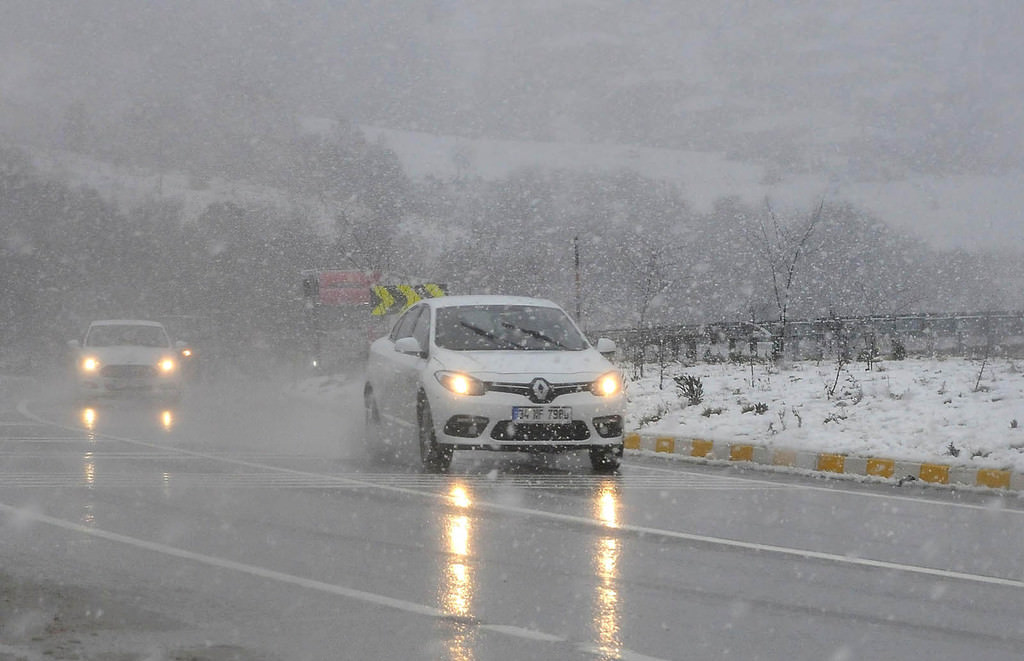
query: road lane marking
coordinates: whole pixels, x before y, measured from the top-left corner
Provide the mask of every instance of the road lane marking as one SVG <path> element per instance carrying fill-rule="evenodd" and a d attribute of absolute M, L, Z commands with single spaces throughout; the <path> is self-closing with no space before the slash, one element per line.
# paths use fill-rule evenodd
<path fill-rule="evenodd" d="M 838 564 L 888 570 L 969 582 L 1015 588 L 1024 588 L 1024 580 L 1010 579 L 836 554 L 669 530 L 623 523 L 612 525 L 596 519 L 483 501 L 474 501 L 473 505 L 476 509 L 544 519 L 603 530 L 606 534 L 611 530 L 643 536 L 651 536 L 754 552 L 830 562 Z M 448 502 L 448 494 L 427 492 L 407 487 L 379 484 L 348 476 L 334 476 L 256 463 L 166 446 L 136 439 L 104 435 L 104 437 L 140 446 L 172 451 L 177 450 L 183 454 L 251 468 L 312 477 L 333 478 L 342 484 L 357 484 L 385 491 Z M 27 399 L 18 403 L 18 411 L 29 418 L 65 429 L 76 429 L 44 420 L 28 410 Z"/>
<path fill-rule="evenodd" d="M 0 439 L 0 444 L 20 444 L 43 443 L 51 443 L 82 444 L 91 443 L 91 440 L 81 437 L 5 437 Z"/>
<path fill-rule="evenodd" d="M 436 607 L 320 581 L 257 566 L 137 538 L 61 519 L 0 503 L 0 512 L 5 512 L 22 526 L 26 520 L 45 524 L 65 530 L 221 569 L 228 570 L 342 597 L 411 614 L 446 620 L 451 619 L 453 615 Z M 593 653 L 593 645 L 537 630 L 513 625 L 492 624 L 476 618 L 459 618 L 480 629 L 513 637 L 535 641 L 569 645 L 583 653 Z M 620 658 L 636 661 L 666 661 L 629 650 L 618 650 Z"/>

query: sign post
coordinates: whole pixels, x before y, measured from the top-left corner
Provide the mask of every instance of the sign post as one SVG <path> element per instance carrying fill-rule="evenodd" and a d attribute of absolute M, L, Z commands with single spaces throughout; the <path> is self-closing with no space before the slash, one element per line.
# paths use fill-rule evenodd
<path fill-rule="evenodd" d="M 400 312 L 421 299 L 447 295 L 446 286 L 442 284 L 381 284 L 382 275 L 378 272 L 338 269 L 310 269 L 301 272 L 304 305 L 306 312 L 306 321 L 311 340 L 312 364 L 314 368 L 323 369 L 330 363 L 353 358 L 353 352 L 362 353 L 375 331 L 379 334 L 386 315 Z"/>

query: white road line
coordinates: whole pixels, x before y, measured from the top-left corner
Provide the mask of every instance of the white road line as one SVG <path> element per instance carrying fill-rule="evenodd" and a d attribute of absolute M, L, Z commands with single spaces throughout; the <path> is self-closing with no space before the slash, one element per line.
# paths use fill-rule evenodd
<path fill-rule="evenodd" d="M 838 564 L 883 569 L 974 583 L 1016 588 L 1024 588 L 1024 581 L 906 564 L 852 557 L 836 554 L 778 546 L 627 524 L 611 525 L 596 519 L 475 500 L 472 507 L 480 510 L 507 513 L 568 523 L 607 531 L 612 530 L 749 551 L 830 562 Z M 182 454 L 201 457 L 230 464 L 296 475 L 334 479 L 343 484 L 358 484 L 390 492 L 444 501 L 448 500 L 447 494 L 425 492 L 407 487 L 384 485 L 350 477 L 338 477 L 232 459 L 181 449 Z M 106 435 L 106 437 L 137 445 L 165 450 L 175 450 L 175 448 L 138 440 Z M 25 416 L 43 423 L 49 422 L 28 411 L 26 400 L 18 404 L 18 410 Z M 75 429 L 52 423 L 48 423 L 65 429 Z"/>
<path fill-rule="evenodd" d="M 0 503 L 0 509 L 23 524 L 26 519 L 66 530 L 177 558 L 321 592 L 412 614 L 438 619 L 446 619 L 453 616 L 435 607 L 293 575 L 249 564 L 187 550 L 100 529 L 26 510 Z M 479 620 L 470 620 L 476 627 L 496 633 L 529 640 L 571 645 L 581 652 L 592 653 L 594 646 L 537 630 L 511 625 L 490 624 Z M 664 661 L 628 650 L 620 650 L 621 658 L 639 661 Z"/>
<path fill-rule="evenodd" d="M 37 443 L 78 443 L 82 444 L 91 443 L 91 440 L 79 437 L 6 437 L 0 439 L 0 444 L 14 444 Z"/>

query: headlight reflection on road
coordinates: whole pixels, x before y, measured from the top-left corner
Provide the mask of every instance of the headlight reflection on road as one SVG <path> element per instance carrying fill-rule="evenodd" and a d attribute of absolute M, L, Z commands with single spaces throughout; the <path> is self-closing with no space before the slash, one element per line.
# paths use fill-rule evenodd
<path fill-rule="evenodd" d="M 622 648 L 620 625 L 622 608 L 617 587 L 619 565 L 621 553 L 621 540 L 614 536 L 604 536 L 597 539 L 594 557 L 595 567 L 599 581 L 596 589 L 594 615 L 594 628 L 602 658 L 611 659 L 618 659 Z M 619 500 L 617 481 L 609 480 L 601 485 L 594 503 L 595 516 L 608 528 L 619 528 L 618 514 Z"/>
<path fill-rule="evenodd" d="M 97 413 L 95 409 L 90 407 L 82 409 L 81 416 L 82 422 L 88 431 L 94 432 L 97 419 Z"/>
<path fill-rule="evenodd" d="M 94 487 L 96 479 L 96 471 L 95 456 L 93 452 L 88 452 L 83 455 L 83 480 L 90 491 Z M 95 525 L 95 513 L 94 502 L 91 494 L 82 500 L 83 511 L 82 512 L 81 521 L 84 525 L 91 526 Z"/>
<path fill-rule="evenodd" d="M 172 429 L 174 422 L 174 418 L 172 410 L 165 410 L 161 412 L 160 419 L 162 425 L 165 431 L 169 431 Z"/>
<path fill-rule="evenodd" d="M 86 485 L 90 487 L 94 486 L 95 482 L 95 465 L 94 454 L 91 452 L 86 452 L 83 458 L 83 475 Z"/>
<path fill-rule="evenodd" d="M 452 661 L 472 661 L 476 630 L 471 621 L 474 586 L 473 568 L 468 562 L 472 549 L 472 520 L 469 514 L 472 502 L 468 489 L 462 483 L 455 481 L 448 492 L 450 506 L 443 519 L 444 549 L 447 558 L 442 573 L 438 600 L 441 609 L 453 618 L 451 624 L 452 630 L 447 642 L 448 658 Z"/>

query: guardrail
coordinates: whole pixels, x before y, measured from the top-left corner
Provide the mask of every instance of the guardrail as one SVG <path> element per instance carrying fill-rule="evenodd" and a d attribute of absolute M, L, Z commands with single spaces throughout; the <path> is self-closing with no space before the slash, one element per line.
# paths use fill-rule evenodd
<path fill-rule="evenodd" d="M 884 316 L 840 317 L 790 321 L 784 325 L 777 321 L 730 321 L 603 330 L 588 333 L 595 337 L 608 337 L 616 341 L 621 358 L 650 361 L 680 358 L 695 361 L 714 361 L 783 355 L 792 359 L 809 359 L 841 355 L 848 359 L 898 358 L 913 355 L 951 355 L 967 357 L 996 356 L 1024 356 L 1024 312 L 990 312 L 971 314 L 927 314 Z"/>

